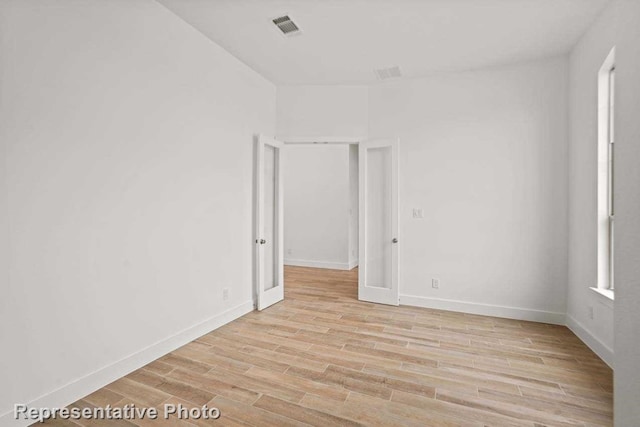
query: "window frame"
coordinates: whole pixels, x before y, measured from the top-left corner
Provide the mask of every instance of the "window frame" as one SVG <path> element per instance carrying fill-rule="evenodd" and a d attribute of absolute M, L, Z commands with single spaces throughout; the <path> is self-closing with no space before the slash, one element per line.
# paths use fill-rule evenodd
<path fill-rule="evenodd" d="M 597 270 L 597 290 L 613 292 L 615 288 L 614 268 L 615 254 L 614 250 L 615 224 L 615 106 L 615 46 L 608 55 L 598 73 L 598 134 L 597 155 L 598 159 L 597 170 L 598 181 L 597 186 L 597 221 L 598 225 L 597 240 L 597 251 L 598 255 Z"/>

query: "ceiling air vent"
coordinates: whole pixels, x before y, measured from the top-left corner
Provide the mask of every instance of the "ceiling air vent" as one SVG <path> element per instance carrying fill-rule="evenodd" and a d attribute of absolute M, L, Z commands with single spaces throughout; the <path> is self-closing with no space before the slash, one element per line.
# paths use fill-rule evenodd
<path fill-rule="evenodd" d="M 283 34 L 289 36 L 294 35 L 300 33 L 300 29 L 293 21 L 288 15 L 286 15 L 273 19 L 272 21 L 280 30 Z"/>
<path fill-rule="evenodd" d="M 402 76 L 399 66 L 393 66 L 393 67 L 377 69 L 374 70 L 376 77 L 381 81 L 390 79 L 399 78 Z"/>

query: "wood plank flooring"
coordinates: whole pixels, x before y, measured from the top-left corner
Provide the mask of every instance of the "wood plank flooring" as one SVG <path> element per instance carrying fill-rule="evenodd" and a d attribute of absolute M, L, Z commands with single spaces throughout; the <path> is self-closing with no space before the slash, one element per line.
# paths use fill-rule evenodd
<path fill-rule="evenodd" d="M 287 267 L 285 273 L 285 300 L 262 312 L 253 312 L 161 358 L 73 404 L 78 407 L 135 404 L 140 407 L 182 403 L 186 408 L 207 405 L 219 408 L 222 414 L 219 420 L 194 420 L 76 421 L 48 421 L 54 425 L 113 426 L 296 426 L 300 425 L 345 426 L 612 426 L 612 371 L 566 327 L 409 307 L 390 307 L 357 301 L 357 269 L 351 272 L 294 267 Z"/>

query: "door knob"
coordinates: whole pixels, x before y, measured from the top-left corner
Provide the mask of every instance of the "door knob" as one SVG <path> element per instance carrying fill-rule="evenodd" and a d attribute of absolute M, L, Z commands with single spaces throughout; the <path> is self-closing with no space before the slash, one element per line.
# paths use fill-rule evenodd
<path fill-rule="evenodd" d="M 398 239 L 397 238 L 393 238 L 392 241 L 392 243 L 398 243 Z"/>
<path fill-rule="evenodd" d="M 262 244 L 266 244 L 266 240 L 264 239 L 260 239 L 259 243 Z"/>

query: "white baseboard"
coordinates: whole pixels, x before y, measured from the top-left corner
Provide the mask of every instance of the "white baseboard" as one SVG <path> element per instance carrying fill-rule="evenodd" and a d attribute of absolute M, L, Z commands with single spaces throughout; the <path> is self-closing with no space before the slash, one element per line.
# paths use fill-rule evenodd
<path fill-rule="evenodd" d="M 612 349 L 606 345 L 596 337 L 587 329 L 573 317 L 567 314 L 566 317 L 566 326 L 611 368 L 613 369 L 614 363 L 614 353 Z"/>
<path fill-rule="evenodd" d="M 407 295 L 400 295 L 400 304 L 405 305 L 466 313 L 472 314 L 531 321 L 561 325 L 565 325 L 565 314 L 563 313 L 545 311 L 514 307 L 475 303 L 463 301 Z"/>
<path fill-rule="evenodd" d="M 30 407 L 39 408 L 62 408 L 88 395 L 110 383 L 134 371 L 207 333 L 220 327 L 254 310 L 254 301 L 247 301 L 241 304 L 175 334 L 94 372 L 71 382 L 26 404 Z M 0 415 L 0 426 L 29 426 L 34 421 L 15 420 L 12 408 L 10 412 Z"/>
<path fill-rule="evenodd" d="M 349 266 L 348 269 L 350 270 L 354 269 L 354 268 L 359 266 L 359 263 L 357 259 L 356 260 L 352 260 L 349 262 Z"/>
<path fill-rule="evenodd" d="M 325 269 L 345 270 L 349 270 L 354 267 L 350 267 L 350 263 L 331 262 L 323 261 L 304 260 L 296 259 L 284 259 L 284 265 L 304 267 L 320 268 Z"/>

